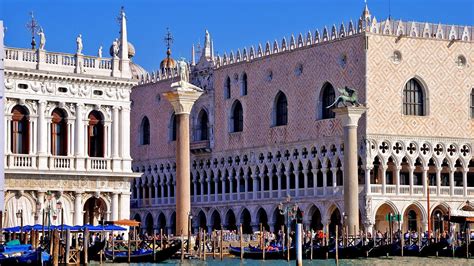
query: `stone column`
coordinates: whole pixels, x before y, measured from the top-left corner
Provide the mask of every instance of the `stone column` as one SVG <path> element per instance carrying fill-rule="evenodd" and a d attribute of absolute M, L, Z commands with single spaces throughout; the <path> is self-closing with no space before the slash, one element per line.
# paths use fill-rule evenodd
<path fill-rule="evenodd" d="M 443 168 L 441 167 L 436 167 L 436 179 L 437 193 L 438 197 L 440 194 L 441 178 L 441 172 Z"/>
<path fill-rule="evenodd" d="M 85 168 L 84 147 L 85 147 L 84 143 L 85 135 L 84 129 L 83 112 L 84 105 L 80 103 L 76 105 L 76 118 L 75 123 L 76 121 L 75 130 L 75 146 L 76 166 L 76 170 L 84 170 Z"/>
<path fill-rule="evenodd" d="M 38 217 L 37 221 L 35 221 L 35 223 L 40 224 L 42 224 L 42 211 L 44 207 L 45 199 L 45 192 L 47 191 L 41 190 L 39 191 L 38 192 L 38 198 L 37 200 L 39 204 L 39 209 L 36 210 Z"/>
<path fill-rule="evenodd" d="M 456 167 L 450 167 L 449 177 L 450 193 L 451 196 L 454 196 L 454 174 L 456 170 Z"/>
<path fill-rule="evenodd" d="M 83 223 L 83 215 L 82 196 L 83 192 L 81 191 L 77 191 L 79 192 L 75 192 L 74 207 L 74 221 L 73 225 L 82 225 Z"/>
<path fill-rule="evenodd" d="M 248 200 L 248 177 L 249 179 L 248 175 L 245 175 L 244 178 L 244 186 L 245 200 Z"/>
<path fill-rule="evenodd" d="M 463 168 L 463 193 L 464 197 L 467 197 L 467 175 L 469 171 L 469 170 L 468 166 L 467 168 Z"/>
<path fill-rule="evenodd" d="M 343 170 L 344 178 L 344 204 L 345 212 L 347 215 L 347 224 L 349 228 L 349 234 L 356 234 L 359 229 L 359 219 L 358 174 L 358 158 L 357 153 L 358 149 L 357 140 L 357 130 L 358 122 L 361 116 L 367 109 L 366 107 L 353 107 L 346 107 L 333 109 L 337 116 L 341 120 L 344 131 L 344 172 Z"/>
<path fill-rule="evenodd" d="M 414 194 L 413 193 L 413 188 L 414 171 L 416 167 L 412 165 L 411 165 L 407 168 L 409 168 L 409 187 L 410 195 Z"/>
<path fill-rule="evenodd" d="M 119 107 L 117 106 L 113 106 L 112 109 L 112 138 L 111 136 L 112 141 L 111 154 L 113 160 L 112 167 L 113 171 L 117 171 L 120 169 L 119 150 Z"/>
<path fill-rule="evenodd" d="M 384 165 L 381 167 L 382 173 L 381 172 L 382 182 L 382 195 L 385 195 L 386 193 L 386 172 L 388 168 L 388 166 Z"/>
<path fill-rule="evenodd" d="M 326 195 L 327 193 L 327 173 L 328 169 L 326 167 L 322 167 L 324 168 L 321 168 L 321 171 L 323 175 L 323 195 Z"/>
<path fill-rule="evenodd" d="M 396 166 L 395 172 L 396 186 L 396 194 L 399 195 L 400 191 L 400 172 L 402 168 L 401 166 Z"/>
<path fill-rule="evenodd" d="M 365 191 L 366 195 L 370 195 L 371 194 L 370 179 L 370 172 L 373 168 L 373 166 L 367 165 L 365 169 Z"/>
<path fill-rule="evenodd" d="M 319 170 L 317 168 L 310 170 L 312 171 L 313 179 L 313 196 L 316 196 L 317 194 L 317 187 L 318 189 L 317 182 L 317 175 Z"/>
<path fill-rule="evenodd" d="M 122 107 L 121 114 L 121 143 L 120 148 L 122 152 L 121 155 L 122 163 L 122 167 L 123 171 L 130 172 L 131 170 L 131 162 L 132 160 L 130 154 L 130 108 L 131 107 L 127 106 L 126 107 Z M 189 118 L 189 112 L 188 114 L 188 120 Z M 189 146 L 188 149 L 189 151 Z"/>
<path fill-rule="evenodd" d="M 120 195 L 119 201 L 120 206 L 118 216 L 119 214 L 119 219 L 130 219 L 130 192 L 122 192 Z"/>
<path fill-rule="evenodd" d="M 264 199 L 265 189 L 264 183 L 265 179 L 265 175 L 264 173 L 260 173 L 259 175 L 260 179 L 260 198 L 263 199 Z"/>
<path fill-rule="evenodd" d="M 281 179 L 282 175 L 281 172 L 278 172 L 277 174 L 278 180 L 277 178 L 278 182 L 277 186 L 278 188 L 278 198 L 281 198 L 282 196 L 281 191 L 282 193 L 281 188 Z"/>
<path fill-rule="evenodd" d="M 175 193 L 176 213 L 176 233 L 179 234 L 182 232 L 187 236 L 188 228 L 188 215 L 191 211 L 190 182 L 190 147 L 189 124 L 189 116 L 193 105 L 203 92 L 200 88 L 188 83 L 184 80 L 170 84 L 172 90 L 163 94 L 166 99 L 170 102 L 173 107 L 177 120 L 176 160 L 176 189 Z M 129 128 L 126 128 L 127 132 L 129 132 Z M 189 77 L 180 77 L 186 79 Z"/>
<path fill-rule="evenodd" d="M 308 170 L 306 169 L 303 170 L 304 180 L 304 192 L 303 196 L 307 196 L 308 194 L 307 190 L 308 188 Z M 313 184 L 314 186 L 314 183 Z"/>
<path fill-rule="evenodd" d="M 251 175 L 253 188 L 252 191 L 253 189 L 253 200 L 256 200 L 257 199 L 258 189 L 257 190 L 258 186 L 258 182 L 256 173 Z"/>
<path fill-rule="evenodd" d="M 118 196 L 118 192 L 113 192 L 112 195 L 111 210 L 112 220 L 114 221 L 118 220 L 118 213 L 119 209 L 118 202 L 119 204 Z"/>
<path fill-rule="evenodd" d="M 38 140 L 37 145 L 38 143 L 38 167 L 41 171 L 48 168 L 47 155 L 47 143 L 46 139 L 48 138 L 47 133 L 48 128 L 47 127 L 47 122 L 45 118 L 45 113 L 46 101 L 42 100 L 40 100 L 38 106 Z M 30 144 L 31 148 L 32 144 Z"/>

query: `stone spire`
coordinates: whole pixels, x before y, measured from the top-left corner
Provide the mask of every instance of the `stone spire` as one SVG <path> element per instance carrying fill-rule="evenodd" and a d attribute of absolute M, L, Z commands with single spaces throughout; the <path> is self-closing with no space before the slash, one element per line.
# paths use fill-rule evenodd
<path fill-rule="evenodd" d="M 365 2 L 365 7 L 362 13 L 361 18 L 363 21 L 367 21 L 370 20 L 371 16 L 370 12 L 368 8 L 367 0 L 363 1 Z"/>
<path fill-rule="evenodd" d="M 207 29 L 205 32 L 205 40 L 203 49 L 201 54 L 201 58 L 208 60 L 212 59 L 211 39 L 208 30 Z"/>
<path fill-rule="evenodd" d="M 120 13 L 119 18 L 118 18 L 121 25 L 120 36 L 120 56 L 119 54 L 122 77 L 125 78 L 131 78 L 130 64 L 129 56 L 128 58 L 129 51 L 127 35 L 127 31 L 126 16 L 124 11 L 124 7 L 122 7 Z"/>

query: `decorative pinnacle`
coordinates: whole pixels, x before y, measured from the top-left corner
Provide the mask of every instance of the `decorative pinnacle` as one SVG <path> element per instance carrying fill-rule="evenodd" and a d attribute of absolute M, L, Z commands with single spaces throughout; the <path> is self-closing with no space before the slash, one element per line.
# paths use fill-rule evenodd
<path fill-rule="evenodd" d="M 26 24 L 26 28 L 31 32 L 32 37 L 32 41 L 31 43 L 32 49 L 35 49 L 36 42 L 35 39 L 35 35 L 38 31 L 40 27 L 35 18 L 34 17 L 33 11 L 30 12 L 31 20 L 31 21 Z"/>

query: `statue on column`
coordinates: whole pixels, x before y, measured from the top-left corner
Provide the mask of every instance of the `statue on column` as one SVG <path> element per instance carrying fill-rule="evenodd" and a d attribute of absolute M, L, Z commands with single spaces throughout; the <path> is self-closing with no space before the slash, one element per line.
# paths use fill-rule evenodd
<path fill-rule="evenodd" d="M 181 80 L 182 81 L 188 83 L 189 83 L 189 67 L 187 63 L 184 59 L 185 58 L 181 58 L 181 60 L 178 60 L 177 65 L 178 74 Z"/>
<path fill-rule="evenodd" d="M 330 105 L 325 108 L 330 109 L 334 107 L 337 108 L 341 102 L 345 107 L 347 107 L 347 103 L 349 103 L 354 106 L 360 106 L 360 104 L 358 100 L 358 95 L 356 91 L 346 86 L 342 89 L 337 88 L 341 95 L 337 97 L 333 104 Z"/>
<path fill-rule="evenodd" d="M 40 50 L 44 50 L 46 40 L 45 35 L 43 28 L 40 28 L 39 32 L 38 33 L 38 34 L 40 38 L 39 48 Z"/>
<path fill-rule="evenodd" d="M 76 53 L 78 54 L 82 54 L 83 45 L 82 40 L 82 36 L 80 33 L 76 39 L 77 49 Z"/>
<path fill-rule="evenodd" d="M 113 41 L 112 48 L 112 56 L 115 58 L 117 58 L 119 53 L 119 42 L 117 38 Z"/>

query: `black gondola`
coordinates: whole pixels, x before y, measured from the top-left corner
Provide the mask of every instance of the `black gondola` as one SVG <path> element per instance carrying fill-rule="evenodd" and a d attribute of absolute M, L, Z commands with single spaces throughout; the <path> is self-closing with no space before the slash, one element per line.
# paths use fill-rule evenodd
<path fill-rule="evenodd" d="M 278 249 L 271 249 L 273 250 L 267 249 L 265 252 L 265 259 L 267 260 L 286 259 L 287 257 L 287 253 L 286 248 L 284 251 L 281 247 Z M 263 257 L 263 250 L 259 248 L 248 246 L 250 247 L 244 247 L 244 252 L 243 257 L 247 259 L 256 259 L 261 260 Z M 229 253 L 235 256 L 241 257 L 240 256 L 241 248 L 239 247 L 235 247 L 229 246 Z M 295 252 L 294 247 L 290 247 L 290 259 L 294 259 L 295 257 Z"/>
<path fill-rule="evenodd" d="M 106 240 L 105 239 L 99 242 L 95 242 L 94 245 L 88 247 L 88 256 L 89 260 L 100 260 L 99 253 L 102 249 L 103 250 L 106 244 Z"/>
<path fill-rule="evenodd" d="M 130 262 L 159 262 L 164 261 L 169 259 L 180 250 L 182 245 L 181 241 L 175 241 L 168 247 L 162 250 L 156 251 L 149 249 L 140 249 L 136 251 L 131 251 L 130 256 Z M 105 256 L 109 259 L 114 261 L 112 262 L 128 262 L 128 251 L 114 251 L 114 259 L 112 255 L 112 251 L 106 249 Z"/>
<path fill-rule="evenodd" d="M 433 256 L 439 255 L 440 252 L 444 249 L 448 247 L 449 245 L 448 241 L 444 239 L 441 240 L 441 241 L 434 243 L 432 243 L 421 248 L 420 253 L 419 251 L 419 256 L 424 257 Z"/>

